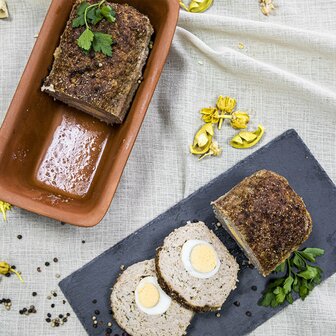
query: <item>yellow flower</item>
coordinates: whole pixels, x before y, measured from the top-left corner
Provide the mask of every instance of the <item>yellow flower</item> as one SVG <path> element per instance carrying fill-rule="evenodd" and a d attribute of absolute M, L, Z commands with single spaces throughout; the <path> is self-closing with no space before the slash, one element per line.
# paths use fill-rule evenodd
<path fill-rule="evenodd" d="M 236 129 L 243 129 L 247 128 L 247 125 L 250 119 L 249 115 L 245 112 L 239 111 L 237 111 L 232 113 L 231 126 Z"/>
<path fill-rule="evenodd" d="M 204 125 L 199 129 L 194 138 L 193 144 L 191 145 L 190 146 L 190 151 L 192 154 L 199 155 L 205 154 L 210 148 L 212 142 L 212 138 L 214 134 L 213 125 L 210 123 Z"/>
<path fill-rule="evenodd" d="M 207 123 L 217 124 L 220 119 L 219 116 L 218 110 L 215 108 L 210 107 L 208 108 L 203 108 L 200 112 L 202 115 L 202 120 Z"/>
<path fill-rule="evenodd" d="M 21 276 L 15 269 L 11 268 L 11 267 L 8 263 L 3 261 L 4 262 L 0 262 L 0 274 L 5 275 L 8 273 L 12 273 L 11 272 L 16 274 L 22 283 L 23 283 L 23 280 Z"/>
<path fill-rule="evenodd" d="M 5 221 L 7 220 L 6 214 L 8 210 L 11 210 L 12 205 L 6 202 L 2 201 L 0 201 L 0 211 L 2 214 Z"/>
<path fill-rule="evenodd" d="M 224 112 L 227 113 L 232 113 L 236 106 L 236 100 L 233 98 L 226 96 L 227 97 L 219 96 L 216 104 L 218 108 L 219 109 Z"/>

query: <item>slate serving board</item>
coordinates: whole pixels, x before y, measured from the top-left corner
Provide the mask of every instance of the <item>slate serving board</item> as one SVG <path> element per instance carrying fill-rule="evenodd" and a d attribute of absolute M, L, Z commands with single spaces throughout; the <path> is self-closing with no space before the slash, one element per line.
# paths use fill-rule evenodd
<path fill-rule="evenodd" d="M 121 336 L 123 332 L 113 320 L 110 310 L 109 300 L 111 289 L 120 271 L 120 265 L 129 266 L 134 263 L 147 259 L 153 258 L 156 249 L 170 232 L 190 220 L 203 220 L 214 231 L 237 259 L 241 268 L 238 276 L 239 282 L 236 290 L 232 292 L 222 308 L 221 317 L 216 317 L 215 313 L 197 314 L 188 330 L 190 335 L 195 336 L 243 335 L 253 330 L 283 308 L 279 307 L 275 309 L 257 306 L 261 293 L 270 277 L 266 279 L 259 275 L 257 270 L 249 267 L 246 259 L 236 244 L 223 228 L 216 229 L 216 221 L 209 203 L 227 192 L 244 178 L 261 169 L 270 169 L 286 177 L 293 188 L 304 200 L 313 220 L 313 232 L 304 246 L 325 248 L 325 255 L 318 258 L 318 264 L 324 271 L 324 280 L 336 272 L 336 187 L 294 130 L 289 130 L 230 169 L 161 215 L 60 282 L 60 287 L 89 335 L 105 335 L 107 322 L 112 321 L 112 334 Z M 92 317 L 97 309 L 101 312 L 97 317 L 98 328 L 92 327 Z M 236 300 L 240 302 L 239 308 L 233 304 Z M 257 291 L 252 291 L 251 286 L 257 286 Z M 248 310 L 253 316 L 245 315 Z M 97 300 L 96 304 L 92 303 L 93 298 Z"/>

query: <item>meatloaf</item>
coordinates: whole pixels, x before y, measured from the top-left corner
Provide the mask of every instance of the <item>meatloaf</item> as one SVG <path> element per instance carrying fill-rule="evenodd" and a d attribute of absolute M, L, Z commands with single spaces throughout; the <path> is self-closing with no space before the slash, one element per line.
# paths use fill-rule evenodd
<path fill-rule="evenodd" d="M 255 265 L 263 276 L 267 276 L 307 239 L 312 229 L 312 219 L 302 199 L 291 187 L 285 178 L 271 171 L 261 170 L 246 178 L 230 191 L 212 203 L 215 214 L 217 218 L 245 252 L 251 263 Z"/>
<path fill-rule="evenodd" d="M 142 70 L 149 53 L 149 45 L 153 29 L 148 17 L 142 14 L 134 8 L 126 4 L 105 3 L 112 7 L 116 14 L 116 21 L 111 23 L 104 19 L 91 29 L 112 35 L 114 43 L 112 47 L 112 56 L 106 56 L 102 53 L 94 52 L 85 53 L 77 44 L 77 40 L 86 27 L 72 28 L 72 22 L 77 14 L 77 9 L 82 1 L 77 1 L 72 10 L 64 32 L 60 39 L 60 43 L 54 54 L 54 61 L 51 72 L 44 82 L 42 90 L 59 100 L 67 104 L 92 115 L 110 124 L 117 123 L 122 123 L 129 108 L 142 76 Z M 96 3 L 90 0 L 89 3 Z"/>

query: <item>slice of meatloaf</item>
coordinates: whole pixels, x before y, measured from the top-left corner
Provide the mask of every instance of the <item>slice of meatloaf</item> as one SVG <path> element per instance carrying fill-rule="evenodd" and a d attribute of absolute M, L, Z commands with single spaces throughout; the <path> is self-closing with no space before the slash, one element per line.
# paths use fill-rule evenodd
<path fill-rule="evenodd" d="M 307 239 L 312 229 L 312 219 L 302 199 L 291 187 L 285 178 L 271 171 L 261 170 L 246 178 L 230 191 L 212 203 L 215 214 L 217 218 L 245 252 L 251 263 L 255 265 L 263 276 L 267 276 Z"/>
<path fill-rule="evenodd" d="M 234 258 L 215 234 L 202 222 L 188 224 L 175 230 L 165 238 L 163 244 L 157 251 L 155 260 L 156 272 L 160 286 L 166 293 L 186 308 L 198 312 L 214 311 L 219 310 L 232 290 L 236 289 L 237 275 L 239 267 Z M 189 240 L 199 240 L 208 242 L 215 250 L 219 259 L 220 266 L 216 274 L 208 278 L 198 278 L 191 275 L 184 266 L 182 259 L 182 253 L 183 245 Z"/>
<path fill-rule="evenodd" d="M 112 7 L 116 14 L 116 21 L 111 23 L 104 19 L 91 29 L 112 35 L 114 43 L 112 47 L 112 57 L 96 52 L 85 53 L 77 44 L 77 40 L 85 28 L 72 28 L 72 22 L 76 15 L 77 9 L 81 1 L 77 1 L 72 10 L 64 32 L 60 39 L 60 43 L 54 54 L 54 64 L 41 89 L 60 101 L 92 115 L 110 124 L 115 123 L 122 123 L 139 84 L 142 74 L 142 70 L 149 53 L 149 44 L 153 29 L 147 16 L 142 14 L 134 8 L 126 4 L 105 3 Z M 89 3 L 96 3 L 90 0 Z"/>

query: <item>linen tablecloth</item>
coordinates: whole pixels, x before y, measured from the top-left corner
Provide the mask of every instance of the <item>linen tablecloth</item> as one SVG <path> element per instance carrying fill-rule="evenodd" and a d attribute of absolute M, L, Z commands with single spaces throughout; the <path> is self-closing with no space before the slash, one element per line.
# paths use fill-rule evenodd
<path fill-rule="evenodd" d="M 8 261 L 22 271 L 26 283 L 22 284 L 13 277 L 0 279 L 0 297 L 11 298 L 13 307 L 10 312 L 0 306 L 0 335 L 12 336 L 25 335 L 86 335 L 68 304 L 63 305 L 56 274 L 60 273 L 63 278 L 228 168 L 287 129 L 295 127 L 332 179 L 336 182 L 336 1 L 304 0 L 274 0 L 278 7 L 272 16 L 266 17 L 260 12 L 258 0 L 215 0 L 212 8 L 204 14 L 191 14 L 181 11 L 178 26 L 169 56 L 151 105 L 108 214 L 98 226 L 90 229 L 83 229 L 67 225 L 16 208 L 8 214 L 8 222 L 0 222 L 0 259 Z M 49 5 L 50 0 L 8 0 L 10 19 L 0 21 L 0 117 L 4 117 Z M 216 136 L 223 149 L 223 156 L 200 161 L 189 154 L 188 146 L 201 123 L 198 112 L 200 108 L 215 104 L 218 95 L 228 95 L 237 98 L 239 109 L 249 111 L 252 115 L 251 129 L 261 122 L 266 128 L 266 134 L 261 144 L 249 150 L 237 150 L 230 147 L 228 141 L 236 131 L 226 126 Z M 315 335 L 336 335 L 336 275 L 315 289 L 304 302 L 298 301 L 255 330 L 252 335 Z M 69 322 L 58 328 L 52 328 L 44 321 L 48 312 L 55 314 L 70 312 Z M 29 316 L 21 316 L 18 311 L 33 304 L 38 312 Z M 49 301 L 47 297 L 56 288 L 58 296 Z M 55 256 L 58 260 L 57 264 L 52 261 Z M 53 301 L 56 308 L 49 307 Z M 41 273 L 35 270 L 41 266 Z M 44 265 L 48 260 L 50 267 Z"/>

